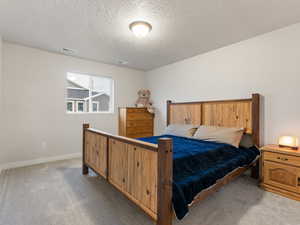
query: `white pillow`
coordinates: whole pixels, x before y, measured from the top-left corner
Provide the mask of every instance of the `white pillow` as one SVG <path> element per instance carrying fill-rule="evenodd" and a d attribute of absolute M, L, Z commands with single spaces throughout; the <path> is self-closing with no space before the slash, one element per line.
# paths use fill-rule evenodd
<path fill-rule="evenodd" d="M 196 132 L 193 137 L 197 139 L 226 143 L 232 145 L 236 147 L 240 147 L 239 146 L 244 130 L 243 128 L 231 128 L 212 126 L 199 126 Z"/>
<path fill-rule="evenodd" d="M 197 129 L 197 126 L 193 125 L 179 124 L 171 124 L 166 127 L 164 134 L 175 135 L 175 136 L 192 137 L 194 135 Z"/>

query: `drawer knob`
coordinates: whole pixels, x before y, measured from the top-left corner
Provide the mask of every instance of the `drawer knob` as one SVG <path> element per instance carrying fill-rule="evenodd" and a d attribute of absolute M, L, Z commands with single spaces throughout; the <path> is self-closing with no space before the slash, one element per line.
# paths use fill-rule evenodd
<path fill-rule="evenodd" d="M 288 161 L 288 158 L 281 157 L 277 157 L 278 160 L 287 161 Z"/>

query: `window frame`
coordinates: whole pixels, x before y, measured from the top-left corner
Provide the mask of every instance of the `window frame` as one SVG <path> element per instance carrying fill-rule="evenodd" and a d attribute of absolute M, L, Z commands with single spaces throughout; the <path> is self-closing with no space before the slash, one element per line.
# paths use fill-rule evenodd
<path fill-rule="evenodd" d="M 76 74 L 83 75 L 91 77 L 97 77 L 110 79 L 111 83 L 110 81 L 111 88 L 110 86 L 110 93 L 109 110 L 107 111 L 100 111 L 100 104 L 98 104 L 98 110 L 99 111 L 95 112 L 93 110 L 89 112 L 86 112 L 86 108 L 88 103 L 91 102 L 93 103 L 95 101 L 92 101 L 92 97 L 93 96 L 89 97 L 91 100 L 85 101 L 83 102 L 85 102 L 84 106 L 85 108 L 84 112 L 78 112 L 77 109 L 77 103 L 75 104 L 76 106 L 76 111 L 74 110 L 74 106 L 73 109 L 74 111 L 72 112 L 66 110 L 66 113 L 69 114 L 114 114 L 115 112 L 115 80 L 110 76 L 99 75 L 86 73 L 76 72 L 70 72 L 70 71 L 66 73 L 65 82 L 65 94 L 66 92 L 65 102 L 70 102 L 74 100 L 68 100 L 67 95 L 67 91 L 69 88 L 72 89 L 80 89 L 82 88 L 78 88 L 68 87 L 67 82 L 68 73 L 69 74 Z M 83 99 L 76 99 L 76 102 Z M 94 91 L 90 89 L 89 89 L 88 88 L 89 92 Z M 89 108 L 90 106 L 92 104 L 89 104 Z M 91 108 L 92 110 L 92 105 Z"/>

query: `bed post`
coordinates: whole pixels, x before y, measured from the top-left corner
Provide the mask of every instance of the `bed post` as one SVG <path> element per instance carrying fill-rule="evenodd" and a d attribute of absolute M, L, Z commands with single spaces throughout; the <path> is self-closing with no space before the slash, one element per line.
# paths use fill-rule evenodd
<path fill-rule="evenodd" d="M 158 185 L 157 191 L 158 189 L 157 202 L 157 225 L 172 225 L 172 219 L 173 215 L 172 210 L 172 191 L 173 169 L 173 154 L 172 139 L 168 138 L 160 138 L 158 141 Z"/>
<path fill-rule="evenodd" d="M 260 95 L 256 93 L 254 94 L 252 94 L 252 134 L 253 142 L 259 149 L 260 145 Z M 251 176 L 254 178 L 258 179 L 260 174 L 259 173 L 260 169 L 259 168 L 259 162 L 257 162 L 255 166 L 252 168 L 251 172 Z"/>
<path fill-rule="evenodd" d="M 82 174 L 84 175 L 88 174 L 88 168 L 85 164 L 85 134 L 86 130 L 91 126 L 88 124 L 83 124 L 83 138 L 82 153 Z"/>
<path fill-rule="evenodd" d="M 171 100 L 167 100 L 167 116 L 166 114 L 167 120 L 167 127 L 170 123 L 170 108 Z"/>
<path fill-rule="evenodd" d="M 254 144 L 258 147 L 260 147 L 260 95 L 258 94 L 252 94 L 252 124 L 253 140 Z"/>

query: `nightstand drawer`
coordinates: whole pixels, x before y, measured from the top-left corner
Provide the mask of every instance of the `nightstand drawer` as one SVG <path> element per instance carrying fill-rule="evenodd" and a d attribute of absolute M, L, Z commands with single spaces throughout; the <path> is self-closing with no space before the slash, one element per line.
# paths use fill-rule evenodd
<path fill-rule="evenodd" d="M 283 163 L 291 165 L 300 167 L 300 157 L 289 155 L 282 154 L 271 152 L 264 152 L 264 160 L 267 160 L 276 162 Z"/>
<path fill-rule="evenodd" d="M 265 161 L 264 164 L 264 168 L 263 172 L 264 176 L 264 183 L 267 184 L 290 191 L 294 192 L 299 193 L 300 189 L 300 178 L 299 180 L 300 173 L 300 168 L 295 167 L 272 162 Z"/>

